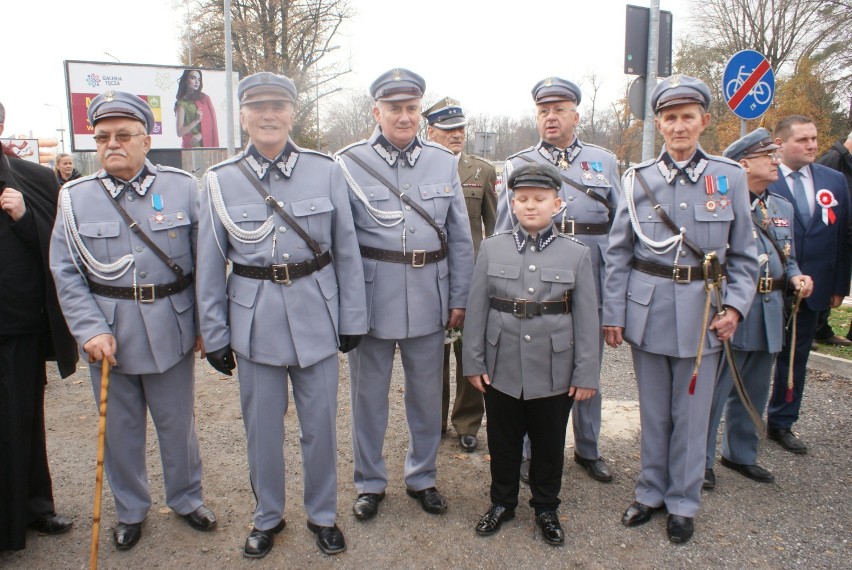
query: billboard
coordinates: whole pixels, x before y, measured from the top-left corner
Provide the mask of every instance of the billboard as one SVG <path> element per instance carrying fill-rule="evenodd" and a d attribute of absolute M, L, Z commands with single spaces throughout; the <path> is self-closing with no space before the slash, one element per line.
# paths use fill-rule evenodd
<path fill-rule="evenodd" d="M 38 164 L 40 163 L 40 152 L 38 139 L 28 139 L 6 138 L 0 140 L 5 148 L 6 147 L 17 157 Z"/>
<path fill-rule="evenodd" d="M 194 68 L 101 62 L 69 61 L 65 62 L 66 83 L 72 151 L 96 151 L 92 128 L 87 119 L 88 104 L 99 94 L 112 90 L 132 93 L 147 101 L 153 113 L 155 122 L 151 136 L 153 149 L 227 148 L 226 101 L 226 72 L 220 69 Z M 240 78 L 235 73 L 233 90 Z M 239 127 L 235 126 L 235 133 L 239 133 Z M 178 101 L 179 90 L 182 96 Z"/>

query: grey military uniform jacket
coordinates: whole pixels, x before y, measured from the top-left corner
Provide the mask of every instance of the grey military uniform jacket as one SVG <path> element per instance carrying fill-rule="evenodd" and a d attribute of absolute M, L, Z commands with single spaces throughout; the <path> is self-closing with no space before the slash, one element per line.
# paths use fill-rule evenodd
<path fill-rule="evenodd" d="M 406 150 L 396 149 L 383 137 L 378 125 L 370 138 L 342 149 L 338 154 L 346 169 L 350 188 L 349 197 L 359 245 L 399 252 L 421 250 L 428 252 L 439 250 L 441 245 L 437 232 L 413 209 L 403 206 L 400 199 L 385 186 L 353 161 L 348 155 L 356 155 L 428 212 L 446 235 L 448 251 L 445 259 L 419 267 L 404 264 L 364 258 L 363 263 L 370 334 L 378 338 L 391 339 L 418 337 L 438 332 L 445 327 L 450 308 L 465 308 L 474 260 L 469 224 L 454 156 L 442 146 L 415 138 Z"/>
<path fill-rule="evenodd" d="M 697 353 L 706 296 L 703 282 L 699 279 L 686 284 L 675 282 L 672 278 L 650 275 L 632 267 L 634 260 L 642 260 L 668 266 L 679 265 L 700 266 L 702 261 L 686 246 L 654 249 L 635 234 L 633 224 L 640 228 L 647 240 L 660 243 L 674 235 L 653 208 L 639 182 L 634 180 L 634 171 L 641 172 L 657 202 L 678 227 L 684 229 L 686 237 L 706 253 L 715 252 L 726 267 L 727 279 L 724 285 L 723 302 L 746 316 L 756 292 L 757 263 L 745 171 L 738 164 L 724 158 L 705 154 L 700 146 L 683 170 L 677 167 L 664 149 L 659 158 L 641 163 L 626 173 L 623 182 L 625 190 L 620 199 L 609 236 L 607 253 L 603 325 L 623 327 L 625 340 L 643 351 L 682 358 L 694 357 Z M 705 340 L 705 352 L 721 350 L 721 344 L 716 335 L 709 331 Z M 715 191 L 708 195 L 708 183 L 727 187 L 726 194 Z M 709 198 L 717 204 L 711 212 L 706 205 Z M 711 312 L 718 312 L 714 297 Z M 635 215 L 631 221 L 628 203 Z M 724 195 L 727 203 L 720 205 Z"/>
<path fill-rule="evenodd" d="M 782 350 L 784 339 L 784 299 L 789 279 L 802 274 L 795 259 L 793 236 L 794 220 L 794 206 L 782 197 L 765 192 L 765 215 L 756 198 L 752 202 L 753 232 L 759 266 L 758 278 L 770 278 L 784 283 L 784 287 L 780 290 L 756 294 L 746 319 L 740 323 L 732 340 L 732 348 L 743 351 L 764 351 L 776 354 Z M 761 227 L 771 235 L 787 259 L 783 260 L 776 248 L 763 232 Z"/>
<path fill-rule="evenodd" d="M 328 155 L 299 148 L 289 141 L 280 159 L 271 164 L 249 148 L 232 158 L 212 167 L 205 176 L 200 202 L 198 291 L 202 335 L 208 352 L 229 344 L 236 353 L 254 362 L 275 366 L 295 365 L 306 367 L 337 353 L 338 335 L 356 335 L 365 333 L 367 328 L 362 269 L 342 172 Z M 229 274 L 226 283 L 225 258 L 240 264 L 255 267 L 304 262 L 314 257 L 309 245 L 271 209 L 237 166 L 238 161 L 244 161 L 263 186 L 319 245 L 323 253 L 330 249 L 334 262 L 317 271 L 294 280 L 288 285 Z M 243 241 L 234 236 L 241 230 L 260 234 Z M 232 220 L 237 232 L 227 229 L 222 218 Z"/>
<path fill-rule="evenodd" d="M 116 337 L 118 369 L 125 374 L 149 374 L 166 372 L 193 349 L 196 340 L 195 299 L 193 287 L 149 303 L 93 295 L 83 274 L 96 283 L 129 288 L 134 284 L 165 284 L 175 282 L 178 277 L 151 249 L 132 232 L 116 210 L 100 181 L 104 182 L 110 191 L 118 192 L 119 187 L 103 170 L 96 174 L 67 183 L 60 192 L 59 206 L 51 242 L 50 263 L 63 313 L 71 331 L 80 346 L 99 334 L 112 334 Z M 143 171 L 132 184 L 123 185 L 117 200 L 160 249 L 181 267 L 186 275 L 193 273 L 197 227 L 198 179 L 186 172 L 146 161 Z M 124 273 L 101 274 L 114 279 L 106 279 L 85 268 L 80 252 L 74 246 L 74 232 L 97 263 L 112 264 L 124 257 L 130 262 Z M 159 215 L 154 206 L 155 195 L 159 195 L 162 205 Z"/>
<path fill-rule="evenodd" d="M 466 315 L 463 348 L 463 369 L 466 376 L 488 373 L 494 388 L 515 398 L 534 399 L 567 393 L 571 386 L 599 389 L 599 322 L 589 248 L 573 238 L 555 232 L 554 226 L 542 233 L 534 243 L 519 226 L 512 232 L 501 232 L 483 241 L 476 263 Z M 565 293 L 571 293 L 571 313 L 522 318 L 491 308 L 490 298 L 525 299 L 531 301 L 560 301 Z"/>
<path fill-rule="evenodd" d="M 620 179 L 615 155 L 602 147 L 583 142 L 576 138 L 566 150 L 565 162 L 569 165 L 566 169 L 559 169 L 562 175 L 589 188 L 593 192 L 606 201 L 606 205 L 592 198 L 563 180 L 559 193 L 564 203 L 564 208 L 552 217 L 560 231 L 571 234 L 571 224 L 607 224 L 615 208 L 621 193 Z M 527 162 L 522 156 L 539 163 L 549 163 L 560 168 L 559 151 L 542 141 L 536 145 L 509 157 L 504 167 L 503 175 L 504 185 L 513 170 Z M 607 233 L 596 234 L 578 234 L 574 237 L 589 247 L 596 284 L 599 307 L 602 300 L 602 291 Z M 517 221 L 511 209 L 512 191 L 507 188 L 499 197 L 498 201 L 496 230 L 501 231 L 511 229 Z"/>
<path fill-rule="evenodd" d="M 486 160 L 477 156 L 460 153 L 459 158 L 458 172 L 465 200 L 465 205 L 468 214 L 475 255 L 478 250 L 483 238 L 493 234 L 495 229 L 497 197 L 495 192 L 496 178 L 495 168 Z"/>

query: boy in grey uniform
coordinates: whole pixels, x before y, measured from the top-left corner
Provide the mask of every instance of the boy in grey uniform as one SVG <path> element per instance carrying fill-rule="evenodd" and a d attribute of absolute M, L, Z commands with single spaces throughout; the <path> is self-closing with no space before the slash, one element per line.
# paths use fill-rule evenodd
<path fill-rule="evenodd" d="M 759 277 L 757 289 L 746 319 L 739 325 L 731 342 L 735 362 L 750 399 L 760 414 L 766 407 L 772 382 L 771 371 L 776 356 L 782 349 L 785 331 L 784 298 L 786 290 L 795 291 L 802 290 L 803 297 L 809 296 L 814 286 L 811 278 L 802 274 L 796 261 L 793 246 L 794 209 L 792 204 L 778 195 L 770 195 L 766 188 L 778 178 L 779 146 L 774 143 L 768 130 L 760 128 L 731 144 L 723 153 L 725 157 L 739 162 L 745 168 L 750 195 L 754 240 L 758 251 Z M 770 472 L 756 464 L 759 436 L 733 384 L 733 371 L 725 361 L 715 388 L 708 433 L 704 488 L 715 488 L 715 474 L 712 469 L 715 459 L 717 433 L 724 408 L 725 424 L 722 440 L 722 465 L 758 482 L 770 483 L 776 480 Z"/>
<path fill-rule="evenodd" d="M 273 546 L 275 534 L 283 530 L 285 501 L 284 416 L 288 407 L 288 376 L 291 383 L 300 426 L 304 479 L 304 499 L 308 528 L 315 533 L 318 546 L 328 555 L 345 551 L 345 538 L 337 525 L 336 428 L 338 375 L 338 346 L 346 353 L 367 329 L 362 270 L 343 173 L 327 155 L 299 148 L 288 138 L 294 115 L 296 87 L 288 77 L 262 71 L 240 80 L 237 91 L 240 102 L 240 120 L 250 139 L 246 150 L 208 170 L 200 205 L 198 291 L 202 331 L 211 365 L 230 376 L 236 352 L 243 419 L 245 424 L 252 488 L 257 498 L 253 529 L 245 542 L 244 557 L 263 558 Z M 234 268 L 226 280 L 225 267 L 228 260 Z"/>
<path fill-rule="evenodd" d="M 745 174 L 739 165 L 727 159 L 706 154 L 698 144 L 699 135 L 709 123 L 710 91 L 701 80 L 676 74 L 661 82 L 652 92 L 652 104 L 656 112 L 655 124 L 666 142 L 659 158 L 641 163 L 625 174 L 622 193 L 608 241 L 603 322 L 607 345 L 618 347 L 624 339 L 630 343 L 639 392 L 641 432 L 641 468 L 633 503 L 624 513 L 621 523 L 632 527 L 649 521 L 653 512 L 665 506 L 668 511 L 667 535 L 675 543 L 688 542 L 694 531 L 693 520 L 699 509 L 706 450 L 707 427 L 722 343 L 731 338 L 750 307 L 756 288 L 757 264 Z M 711 289 L 721 287 L 721 307 Z M 711 266 L 705 273 L 705 258 Z"/>
<path fill-rule="evenodd" d="M 217 525 L 214 514 L 202 504 L 202 472 L 195 429 L 193 352 L 202 350 L 201 337 L 196 334 L 193 270 L 197 229 L 197 180 L 187 172 L 150 163 L 145 157 L 150 148 L 154 117 L 147 102 L 130 93 L 109 91 L 94 98 L 87 110 L 103 171 L 66 184 L 60 193 L 58 212 L 51 241 L 50 264 L 65 319 L 88 359 L 95 398 L 99 402 L 102 360 L 107 360 L 113 367 L 110 378 L 106 438 L 105 465 L 119 521 L 114 530 L 114 541 L 119 550 L 131 549 L 141 537 L 141 527 L 151 505 L 145 461 L 147 410 L 151 413 L 157 432 L 162 458 L 167 505 L 199 530 L 211 530 Z"/>
<path fill-rule="evenodd" d="M 464 372 L 470 382 L 483 393 L 488 417 L 487 429 L 491 463 L 491 507 L 476 526 L 476 533 L 489 536 L 498 530 L 503 521 L 513 518 L 518 501 L 519 475 L 524 434 L 528 433 L 532 448 L 530 485 L 537 523 L 547 543 L 558 545 L 565 541 L 557 513 L 562 474 L 567 423 L 572 402 L 590 399 L 599 386 L 599 316 L 589 248 L 571 237 L 559 233 L 551 218 L 562 205 L 557 193 L 561 184 L 560 172 L 550 164 L 524 164 L 513 171 L 508 180 L 508 188 L 514 192 L 512 208 L 519 222 L 512 231 L 500 233 L 483 241 L 475 268 L 467 309 L 463 358 Z"/>

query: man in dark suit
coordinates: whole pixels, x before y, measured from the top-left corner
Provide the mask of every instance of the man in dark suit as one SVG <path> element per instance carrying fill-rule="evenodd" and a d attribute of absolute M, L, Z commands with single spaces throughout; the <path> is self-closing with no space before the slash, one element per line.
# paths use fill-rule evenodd
<path fill-rule="evenodd" d="M 800 454 L 807 453 L 807 447 L 791 430 L 793 424 L 798 420 L 804 387 L 807 359 L 815 335 L 818 313 L 838 306 L 849 292 L 850 272 L 847 238 L 847 230 L 850 200 L 843 175 L 819 164 L 815 164 L 817 145 L 817 129 L 812 120 L 806 117 L 794 115 L 782 119 L 774 129 L 775 144 L 781 145 L 781 164 L 779 168 L 779 180 L 769 186 L 769 192 L 787 199 L 795 208 L 794 246 L 801 271 L 812 277 L 814 284 L 813 293 L 801 302 L 798 314 L 794 359 L 791 364 L 790 353 L 793 343 L 790 337 L 792 327 L 788 330 L 785 345 L 777 360 L 774 385 L 768 409 L 767 435 L 788 451 Z M 788 370 L 793 365 L 793 387 L 787 388 Z"/>
<path fill-rule="evenodd" d="M 0 551 L 24 549 L 27 526 L 33 527 L 41 534 L 59 534 L 71 529 L 72 521 L 55 513 L 51 481 L 46 453 L 43 403 L 46 380 L 45 360 L 56 360 L 63 378 L 74 373 L 77 359 L 76 346 L 60 313 L 55 289 L 47 267 L 50 234 L 55 214 L 58 187 L 52 172 L 47 168 L 0 152 L 0 256 L 0 365 L 0 502 Z M 5 110 L 0 103 L 0 135 L 4 128 Z"/>

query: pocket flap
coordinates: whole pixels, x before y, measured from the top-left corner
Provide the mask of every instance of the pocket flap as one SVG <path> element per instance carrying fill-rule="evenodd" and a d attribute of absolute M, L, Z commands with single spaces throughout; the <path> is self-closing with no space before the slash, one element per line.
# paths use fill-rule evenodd
<path fill-rule="evenodd" d="M 641 223 L 663 223 L 662 219 L 652 207 L 648 206 L 640 206 L 636 208 L 637 221 Z M 667 215 L 670 213 L 670 206 L 664 204 L 659 206 Z"/>
<path fill-rule="evenodd" d="M 295 216 L 308 216 L 333 211 L 334 208 L 329 198 L 325 196 L 320 196 L 318 197 L 308 198 L 291 202 L 292 211 Z"/>
<path fill-rule="evenodd" d="M 115 237 L 119 235 L 120 231 L 120 225 L 119 221 L 106 221 L 102 222 L 83 222 L 78 225 L 78 230 L 80 234 L 86 237 L 100 238 Z"/>
<path fill-rule="evenodd" d="M 329 272 L 325 273 L 318 276 L 317 281 L 324 298 L 327 300 L 331 300 L 338 295 L 339 289 L 336 275 L 333 270 Z"/>
<path fill-rule="evenodd" d="M 377 201 L 386 200 L 389 198 L 390 192 L 388 188 L 382 185 L 373 185 L 369 186 L 360 186 L 363 192 L 369 201 Z"/>
<path fill-rule="evenodd" d="M 627 298 L 632 301 L 646 306 L 650 303 L 655 288 L 654 284 L 636 277 L 634 273 L 630 280 L 627 294 Z"/>
<path fill-rule="evenodd" d="M 254 305 L 257 295 L 258 289 L 261 281 L 247 278 L 236 278 L 231 280 L 229 294 L 230 300 L 237 304 L 250 309 Z"/>
<path fill-rule="evenodd" d="M 489 264 L 487 271 L 488 277 L 497 277 L 509 279 L 517 279 L 520 273 L 520 266 L 499 264 Z"/>
<path fill-rule="evenodd" d="M 419 186 L 421 199 L 449 198 L 455 195 L 454 187 L 449 183 L 425 184 Z"/>
<path fill-rule="evenodd" d="M 493 322 L 489 321 L 487 325 L 486 332 L 486 341 L 491 345 L 495 347 L 498 343 L 501 332 L 501 327 Z"/>
<path fill-rule="evenodd" d="M 711 222 L 732 221 L 734 218 L 733 207 L 727 207 L 723 208 L 719 206 L 717 201 L 717 205 L 714 211 L 707 211 L 704 204 L 694 204 L 694 214 L 696 221 L 707 222 Z"/>
<path fill-rule="evenodd" d="M 552 282 L 573 284 L 575 280 L 574 270 L 566 268 L 549 268 L 541 267 L 541 280 L 545 282 Z"/>
<path fill-rule="evenodd" d="M 172 304 L 177 313 L 183 313 L 194 306 L 194 297 L 192 294 L 192 289 L 190 288 L 180 292 L 169 296 Z"/>
<path fill-rule="evenodd" d="M 573 346 L 573 336 L 572 331 L 566 330 L 564 331 L 555 332 L 551 334 L 552 350 L 556 353 L 564 352 Z"/>
<path fill-rule="evenodd" d="M 177 212 L 169 213 L 163 213 L 159 218 L 158 222 L 156 213 L 148 218 L 149 226 L 152 231 L 160 231 L 177 227 L 189 225 L 191 224 L 186 212 L 181 211 Z"/>
<path fill-rule="evenodd" d="M 256 222 L 264 222 L 270 215 L 268 209 L 265 203 L 252 203 L 248 204 L 239 204 L 227 206 L 227 210 L 230 217 L 237 223 L 249 221 Z"/>

